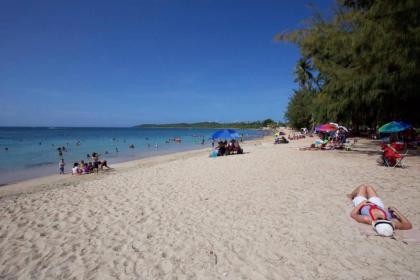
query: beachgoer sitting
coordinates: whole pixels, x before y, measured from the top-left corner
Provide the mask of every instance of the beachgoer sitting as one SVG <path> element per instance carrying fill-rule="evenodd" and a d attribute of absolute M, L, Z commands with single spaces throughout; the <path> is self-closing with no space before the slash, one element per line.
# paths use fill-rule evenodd
<path fill-rule="evenodd" d="M 314 143 L 316 147 L 321 149 L 325 149 L 327 145 L 329 142 L 329 140 L 327 139 L 322 140 L 318 139 L 320 140 L 315 141 L 315 143 Z"/>
<path fill-rule="evenodd" d="M 382 201 L 378 196 L 374 188 L 368 185 L 362 185 L 355 189 L 352 193 L 348 195 L 352 200 L 354 207 L 351 213 L 351 217 L 359 223 L 371 224 L 377 234 L 389 237 L 394 235 L 394 229 L 407 230 L 412 228 L 412 225 L 406 217 L 394 207 L 389 207 L 386 210 Z"/>
<path fill-rule="evenodd" d="M 235 150 L 237 154 L 243 154 L 243 150 L 240 146 L 238 141 L 233 140 L 234 142 L 233 141 L 234 150 Z"/>
<path fill-rule="evenodd" d="M 235 140 L 232 140 L 228 142 L 226 146 L 227 147 L 226 150 L 226 154 L 229 155 L 233 154 L 234 152 L 234 148 L 233 141 Z"/>
<path fill-rule="evenodd" d="M 281 138 L 277 137 L 276 138 L 274 144 L 282 144 L 289 143 L 289 141 L 283 136 L 279 137 Z"/>
<path fill-rule="evenodd" d="M 82 172 L 81 168 L 80 170 L 79 167 L 79 163 L 75 162 L 73 165 L 72 171 L 72 175 L 80 175 Z"/>
<path fill-rule="evenodd" d="M 218 152 L 218 156 L 224 156 L 226 153 L 226 147 L 224 142 L 223 141 L 219 141 L 221 142 L 218 142 L 218 148 L 217 146 Z"/>
<path fill-rule="evenodd" d="M 308 150 L 314 151 L 315 150 L 324 150 L 328 149 L 326 147 L 329 142 L 326 138 L 325 140 L 318 139 L 308 147 L 299 148 L 299 150 L 305 151 Z"/>
<path fill-rule="evenodd" d="M 85 164 L 83 168 L 83 174 L 89 174 L 90 172 L 90 168 L 89 164 Z"/>

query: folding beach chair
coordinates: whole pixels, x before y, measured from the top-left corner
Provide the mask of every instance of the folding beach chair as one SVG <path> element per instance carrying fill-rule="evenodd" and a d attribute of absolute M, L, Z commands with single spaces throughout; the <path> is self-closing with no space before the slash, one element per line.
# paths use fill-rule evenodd
<path fill-rule="evenodd" d="M 395 148 L 390 145 L 384 145 L 382 146 L 383 150 L 383 162 L 385 166 L 390 167 L 394 167 L 399 166 L 403 168 L 402 161 L 407 154 L 402 154 L 398 152 Z"/>

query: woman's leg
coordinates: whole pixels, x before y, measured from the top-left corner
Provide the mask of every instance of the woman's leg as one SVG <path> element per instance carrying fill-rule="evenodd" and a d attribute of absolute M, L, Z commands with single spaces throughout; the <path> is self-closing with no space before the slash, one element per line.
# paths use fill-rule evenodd
<path fill-rule="evenodd" d="M 349 198 L 353 200 L 356 196 L 362 196 L 368 198 L 367 189 L 368 185 L 360 185 L 351 192 L 348 196 Z"/>
<path fill-rule="evenodd" d="M 352 201 L 352 203 L 354 207 L 358 206 L 362 202 L 367 200 L 367 185 L 361 185 L 358 187 L 350 194 L 348 196 Z"/>
<path fill-rule="evenodd" d="M 366 185 L 366 188 L 367 198 L 376 197 L 378 197 L 378 195 L 374 188 L 372 186 Z"/>
<path fill-rule="evenodd" d="M 383 201 L 379 197 L 377 193 L 373 187 L 371 186 L 367 186 L 367 189 L 366 187 L 369 202 L 370 202 L 377 205 L 378 206 L 383 209 L 385 209 L 385 207 Z"/>

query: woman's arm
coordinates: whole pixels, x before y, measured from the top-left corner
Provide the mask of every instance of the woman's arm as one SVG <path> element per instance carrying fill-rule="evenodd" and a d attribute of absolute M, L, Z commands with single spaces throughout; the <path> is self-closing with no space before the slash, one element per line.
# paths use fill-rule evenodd
<path fill-rule="evenodd" d="M 363 206 L 367 204 L 368 202 L 369 201 L 365 200 L 355 207 L 353 209 L 350 215 L 353 219 L 360 223 L 371 224 L 371 218 L 367 216 L 360 215 L 360 210 Z"/>
<path fill-rule="evenodd" d="M 389 211 L 397 218 L 395 219 L 393 219 L 394 224 L 396 229 L 404 230 L 408 230 L 412 228 L 412 224 L 411 223 L 399 210 L 394 207 L 388 207 Z"/>

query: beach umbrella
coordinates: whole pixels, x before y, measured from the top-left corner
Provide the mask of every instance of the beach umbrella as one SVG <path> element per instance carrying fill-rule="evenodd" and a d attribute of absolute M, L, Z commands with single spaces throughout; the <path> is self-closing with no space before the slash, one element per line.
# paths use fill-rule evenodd
<path fill-rule="evenodd" d="M 412 125 L 406 122 L 400 121 L 393 121 L 391 122 L 386 124 L 379 128 L 379 132 L 382 133 L 396 133 L 407 130 L 407 129 L 412 128 Z"/>
<path fill-rule="evenodd" d="M 342 126 L 338 126 L 339 129 L 342 129 L 346 132 L 348 132 L 348 129 L 346 127 Z"/>
<path fill-rule="evenodd" d="M 336 131 L 338 128 L 339 127 L 334 124 L 324 124 L 317 126 L 315 129 L 315 130 L 317 133 L 320 132 L 329 132 Z"/>
<path fill-rule="evenodd" d="M 240 136 L 235 130 L 231 129 L 222 129 L 213 133 L 211 138 L 214 139 L 231 139 L 240 138 Z"/>

